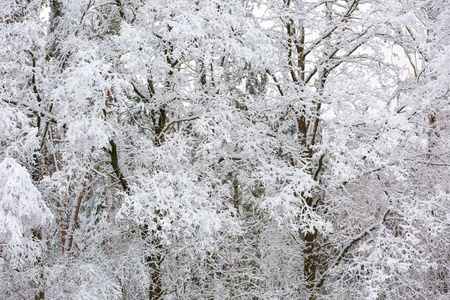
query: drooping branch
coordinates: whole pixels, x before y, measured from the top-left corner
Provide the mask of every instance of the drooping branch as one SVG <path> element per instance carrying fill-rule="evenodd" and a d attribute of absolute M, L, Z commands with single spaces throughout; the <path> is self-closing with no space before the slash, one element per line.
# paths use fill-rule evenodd
<path fill-rule="evenodd" d="M 382 218 L 377 222 L 371 225 L 358 234 L 359 235 L 354 236 L 350 242 L 348 242 L 346 246 L 342 248 L 338 255 L 336 257 L 334 261 L 325 273 L 322 274 L 321 278 L 318 282 L 315 287 L 316 289 L 320 289 L 323 285 L 331 269 L 338 266 L 347 254 L 351 248 L 368 235 L 373 231 L 380 227 L 386 220 L 387 217 L 390 212 L 389 208 L 384 214 Z"/>
<path fill-rule="evenodd" d="M 56 123 L 57 123 L 56 118 L 55 116 L 51 114 L 51 109 L 49 109 L 49 112 L 44 111 L 30 105 L 30 104 L 20 100 L 18 101 L 9 100 L 5 99 L 1 98 L 3 99 L 0 99 L 2 101 L 5 103 L 16 106 L 19 105 L 24 107 L 29 110 L 33 113 L 37 115 L 38 114 L 42 114 L 40 115 L 47 118 L 49 122 Z"/>

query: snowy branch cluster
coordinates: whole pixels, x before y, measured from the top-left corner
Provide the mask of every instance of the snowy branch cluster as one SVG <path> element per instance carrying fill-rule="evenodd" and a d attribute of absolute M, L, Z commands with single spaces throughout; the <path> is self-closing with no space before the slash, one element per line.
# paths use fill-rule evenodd
<path fill-rule="evenodd" d="M 332 299 L 450 299 L 450 2 L 441 0 L 117 0 L 3 0 L 0 13 L 0 299 Z"/>

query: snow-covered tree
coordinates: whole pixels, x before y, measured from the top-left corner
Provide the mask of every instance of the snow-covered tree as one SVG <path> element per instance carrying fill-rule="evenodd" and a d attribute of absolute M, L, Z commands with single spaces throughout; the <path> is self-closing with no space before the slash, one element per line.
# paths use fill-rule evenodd
<path fill-rule="evenodd" d="M 333 1 L 297 0 L 227 0 L 119 1 L 89 0 L 7 1 L 0 9 L 0 247 L 1 272 L 7 280 L 0 284 L 1 297 L 11 299 L 228 299 L 445 299 L 448 295 L 448 175 L 448 111 L 449 5 L 444 0 L 337 0 Z"/>
<path fill-rule="evenodd" d="M 33 267 L 41 261 L 43 247 L 46 247 L 42 240 L 41 227 L 45 226 L 53 217 L 50 211 L 42 199 L 41 194 L 32 182 L 31 177 L 27 170 L 11 158 L 5 158 L 0 164 L 0 274 L 2 274 L 3 282 L 0 288 L 0 295 L 4 298 L 12 298 L 19 294 L 28 295 L 33 289 L 31 285 L 38 275 L 34 272 Z"/>

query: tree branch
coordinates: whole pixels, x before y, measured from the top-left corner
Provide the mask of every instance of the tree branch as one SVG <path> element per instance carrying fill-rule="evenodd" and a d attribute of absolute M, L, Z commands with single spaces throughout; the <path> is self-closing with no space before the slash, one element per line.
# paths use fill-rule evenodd
<path fill-rule="evenodd" d="M 332 35 L 339 27 L 339 25 L 336 25 L 325 34 L 321 37 L 316 40 L 309 48 L 309 49 L 304 52 L 304 57 L 305 57 L 309 54 L 318 46 L 322 43 L 322 41 L 326 39 Z M 352 4 L 351 4 L 346 12 L 340 21 L 341 23 L 346 21 L 357 8 L 359 4 L 359 0 L 353 0 Z"/>
<path fill-rule="evenodd" d="M 316 284 L 315 289 L 318 289 L 322 287 L 325 281 L 327 276 L 329 273 L 328 271 L 335 267 L 339 265 L 348 252 L 353 246 L 364 238 L 368 235 L 373 231 L 378 228 L 385 222 L 387 217 L 390 212 L 389 208 L 383 216 L 381 220 L 374 224 L 373 224 L 354 237 L 353 238 L 340 252 L 337 256 L 332 264 L 322 276 L 318 283 Z"/>
<path fill-rule="evenodd" d="M 313 180 L 317 182 L 318 176 L 323 166 L 323 161 L 325 154 L 322 154 L 320 157 L 318 162 L 318 166 L 314 175 Z"/>
<path fill-rule="evenodd" d="M 130 82 L 133 87 L 133 91 L 145 102 L 147 103 L 149 102 L 147 98 L 147 97 L 144 96 L 137 88 L 133 82 Z"/>
<path fill-rule="evenodd" d="M 168 131 L 173 125 L 184 122 L 189 121 L 195 120 L 200 118 L 200 116 L 196 116 L 194 117 L 193 117 L 185 119 L 181 119 L 175 120 L 169 123 L 162 131 L 158 136 L 158 138 L 160 137 Z"/>
<path fill-rule="evenodd" d="M 109 142 L 111 146 L 111 150 L 105 150 L 109 153 L 111 160 L 110 162 L 113 168 L 115 174 L 119 180 L 122 187 L 125 192 L 128 193 L 130 192 L 129 184 L 128 183 L 120 168 L 118 158 L 117 147 L 113 139 L 109 139 Z"/>
<path fill-rule="evenodd" d="M 276 75 L 274 75 L 268 70 L 266 70 L 266 72 L 269 76 L 273 77 L 272 78 L 276 84 L 278 90 L 281 96 L 284 96 L 284 92 L 282 91 L 281 87 L 278 82 L 278 81 L 275 76 Z"/>

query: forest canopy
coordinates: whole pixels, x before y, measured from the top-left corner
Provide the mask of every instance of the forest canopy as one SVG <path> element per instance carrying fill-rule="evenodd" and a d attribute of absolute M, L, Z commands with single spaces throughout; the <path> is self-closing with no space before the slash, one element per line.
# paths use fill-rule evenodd
<path fill-rule="evenodd" d="M 450 299 L 450 1 L 438 0 L 2 0 L 0 16 L 0 299 L 312 299 Z"/>

